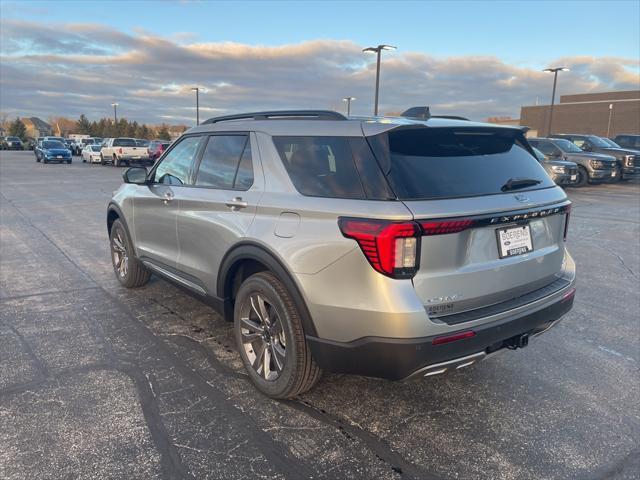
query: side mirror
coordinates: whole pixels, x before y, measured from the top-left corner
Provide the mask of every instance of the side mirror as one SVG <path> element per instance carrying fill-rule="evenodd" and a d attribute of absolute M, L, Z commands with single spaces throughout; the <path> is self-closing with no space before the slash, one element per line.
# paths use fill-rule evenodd
<path fill-rule="evenodd" d="M 147 169 L 144 167 L 135 166 L 129 168 L 123 172 L 123 179 L 125 183 L 132 184 L 143 185 L 147 183 Z"/>

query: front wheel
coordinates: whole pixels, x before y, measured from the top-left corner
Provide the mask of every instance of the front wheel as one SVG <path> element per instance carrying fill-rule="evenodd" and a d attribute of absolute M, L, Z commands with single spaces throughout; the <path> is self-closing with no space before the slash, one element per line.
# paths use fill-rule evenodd
<path fill-rule="evenodd" d="M 578 166 L 578 179 L 576 184 L 574 185 L 577 187 L 583 187 L 587 184 L 589 180 L 589 176 L 587 170 L 582 166 Z"/>
<path fill-rule="evenodd" d="M 104 158 L 102 154 L 100 156 L 100 162 L 103 167 L 106 164 Z"/>
<path fill-rule="evenodd" d="M 150 277 L 150 271 L 137 259 L 133 253 L 133 249 L 125 228 L 121 220 L 118 219 L 113 222 L 110 233 L 110 241 L 112 264 L 117 278 L 122 285 L 128 288 L 134 288 L 142 286 L 147 283 Z"/>
<path fill-rule="evenodd" d="M 261 392 L 270 397 L 283 399 L 296 396 L 312 388 L 318 381 L 322 372 L 313 359 L 306 340 L 298 310 L 292 297 L 282 282 L 270 272 L 260 272 L 250 277 L 242 283 L 236 298 L 234 312 L 234 331 L 240 356 L 252 382 Z"/>

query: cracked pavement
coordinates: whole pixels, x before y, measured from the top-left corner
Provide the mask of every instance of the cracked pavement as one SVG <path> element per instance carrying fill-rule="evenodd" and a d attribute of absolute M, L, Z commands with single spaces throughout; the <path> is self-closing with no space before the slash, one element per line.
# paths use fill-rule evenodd
<path fill-rule="evenodd" d="M 32 152 L 1 152 L 0 166 L 0 479 L 125 478 L 302 479 L 306 478 L 419 479 L 631 479 L 640 476 L 640 378 L 640 294 L 640 183 L 634 182 L 567 190 L 574 203 L 568 245 L 578 265 L 578 291 L 574 308 L 559 325 L 520 351 L 502 353 L 476 366 L 444 376 L 402 383 L 327 373 L 314 390 L 293 401 L 274 401 L 260 395 L 248 381 L 235 350 L 232 327 L 207 306 L 155 276 L 146 287 L 130 291 L 119 286 L 110 264 L 104 211 L 111 192 L 120 184 L 122 169 L 74 162 L 72 166 L 36 164 Z"/>

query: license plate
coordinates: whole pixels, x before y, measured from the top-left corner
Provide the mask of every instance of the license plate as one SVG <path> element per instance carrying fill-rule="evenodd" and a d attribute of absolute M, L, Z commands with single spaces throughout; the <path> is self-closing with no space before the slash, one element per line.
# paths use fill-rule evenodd
<path fill-rule="evenodd" d="M 572 181 L 577 179 L 577 175 L 571 175 L 570 178 Z"/>
<path fill-rule="evenodd" d="M 140 159 L 140 156 L 134 156 L 131 158 L 136 159 Z"/>
<path fill-rule="evenodd" d="M 616 172 L 615 170 L 611 172 L 611 177 L 615 177 L 616 176 Z"/>
<path fill-rule="evenodd" d="M 499 257 L 503 258 L 525 254 L 533 251 L 533 248 L 529 225 L 523 225 L 509 228 L 496 229 L 496 233 L 498 242 Z"/>
<path fill-rule="evenodd" d="M 56 156 L 56 158 L 61 159 L 62 157 L 63 156 L 60 155 Z"/>

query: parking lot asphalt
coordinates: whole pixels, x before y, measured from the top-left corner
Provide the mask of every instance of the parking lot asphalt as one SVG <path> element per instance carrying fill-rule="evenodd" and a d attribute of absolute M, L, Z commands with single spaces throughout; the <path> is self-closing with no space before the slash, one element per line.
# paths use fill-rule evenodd
<path fill-rule="evenodd" d="M 451 374 L 402 383 L 327 373 L 314 390 L 293 401 L 274 401 L 259 394 L 248 381 L 234 347 L 232 327 L 208 307 L 157 277 L 140 290 L 126 290 L 117 283 L 110 262 L 105 217 L 107 201 L 120 183 L 122 169 L 83 164 L 76 158 L 72 165 L 37 164 L 31 152 L 0 152 L 0 479 L 51 478 L 104 478 L 433 479 L 631 479 L 640 476 L 640 293 L 640 183 L 591 186 L 567 191 L 574 203 L 568 243 L 579 269 L 575 307 L 556 328 L 533 340 L 526 349 L 502 353 L 472 367 Z"/>

